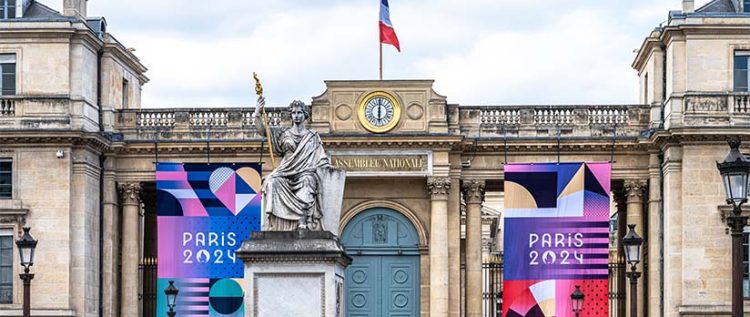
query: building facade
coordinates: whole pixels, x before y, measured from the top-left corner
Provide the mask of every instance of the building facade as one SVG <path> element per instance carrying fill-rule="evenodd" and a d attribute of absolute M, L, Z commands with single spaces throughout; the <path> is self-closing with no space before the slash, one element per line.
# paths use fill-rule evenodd
<path fill-rule="evenodd" d="M 416 316 L 495 316 L 496 289 L 482 264 L 494 262 L 502 252 L 503 165 L 512 162 L 605 161 L 613 162 L 612 264 L 622 260 L 617 242 L 627 224 L 635 224 L 645 241 L 638 297 L 639 316 L 729 316 L 731 269 L 730 235 L 726 234 L 724 193 L 715 163 L 725 156 L 727 137 L 750 138 L 750 1 L 716 0 L 696 10 L 692 1 L 682 0 L 682 10 L 669 12 L 669 20 L 649 33 L 632 64 L 641 83 L 639 105 L 491 106 L 461 105 L 433 90 L 431 80 L 326 81 L 326 90 L 311 99 L 309 126 L 320 134 L 333 164 L 348 171 L 341 221 L 343 231 L 352 233 L 376 219 L 388 219 L 403 229 L 408 246 L 393 242 L 391 253 L 375 254 L 380 264 L 397 258 L 413 267 L 410 312 Z M 148 78 L 138 58 L 107 31 L 105 19 L 86 17 L 86 0 L 65 0 L 62 14 L 32 0 L 0 0 L 0 273 L 0 316 L 20 316 L 22 291 L 14 242 L 25 225 L 39 241 L 33 281 L 32 316 L 151 316 L 154 286 L 145 273 L 156 257 L 155 162 L 263 162 L 264 173 L 271 172 L 267 151 L 252 122 L 252 108 L 204 108 L 142 109 L 139 95 Z M 623 276 L 610 277 L 611 316 L 625 316 Z M 362 111 L 376 95 L 389 102 L 395 116 L 381 123 Z M 290 122 L 282 107 L 268 108 L 271 124 L 284 125 Z"/>

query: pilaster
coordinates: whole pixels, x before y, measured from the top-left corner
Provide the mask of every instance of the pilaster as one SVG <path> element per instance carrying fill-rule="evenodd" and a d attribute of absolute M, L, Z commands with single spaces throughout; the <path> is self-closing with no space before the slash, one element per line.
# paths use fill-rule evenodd
<path fill-rule="evenodd" d="M 647 300 L 648 310 L 653 316 L 661 311 L 662 281 L 662 248 L 663 244 L 662 231 L 661 188 L 661 170 L 659 154 L 653 152 L 650 156 L 649 167 L 649 181 L 648 220 L 648 260 L 649 262 L 647 286 L 649 291 Z"/>

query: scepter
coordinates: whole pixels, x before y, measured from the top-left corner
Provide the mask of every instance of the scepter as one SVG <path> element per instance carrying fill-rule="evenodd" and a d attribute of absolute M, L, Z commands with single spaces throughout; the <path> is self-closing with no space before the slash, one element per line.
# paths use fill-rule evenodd
<path fill-rule="evenodd" d="M 262 109 L 263 120 L 265 124 L 266 136 L 268 140 L 268 144 L 271 162 L 273 168 L 276 168 L 274 153 L 272 143 L 272 138 L 269 125 L 270 123 L 268 120 L 267 114 L 265 110 L 265 105 Z M 253 77 L 256 83 L 255 88 L 256 93 L 259 97 L 259 98 L 263 96 L 263 88 L 257 73 L 253 72 Z"/>

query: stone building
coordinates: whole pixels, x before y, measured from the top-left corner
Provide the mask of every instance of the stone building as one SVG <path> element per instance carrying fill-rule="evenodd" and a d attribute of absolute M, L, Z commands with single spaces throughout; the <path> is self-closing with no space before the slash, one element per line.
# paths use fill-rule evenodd
<path fill-rule="evenodd" d="M 639 316 L 681 316 L 730 315 L 730 237 L 726 233 L 724 195 L 715 163 L 727 153 L 726 137 L 739 136 L 750 142 L 750 35 L 750 1 L 716 0 L 696 10 L 692 0 L 682 0 L 682 10 L 669 12 L 669 20 L 649 33 L 632 64 L 641 83 L 639 105 L 491 106 L 462 105 L 434 91 L 430 80 L 326 81 L 326 90 L 312 99 L 311 127 L 320 133 L 334 163 L 348 170 L 341 227 L 366 221 L 366 215 L 378 215 L 403 224 L 413 232 L 417 246 L 380 255 L 383 259 L 396 257 L 412 264 L 414 284 L 407 306 L 412 316 L 489 316 L 495 313 L 487 299 L 482 263 L 501 251 L 503 170 L 504 162 L 613 161 L 613 206 L 615 237 L 622 236 L 626 223 L 636 224 L 645 240 L 643 274 L 639 282 Z M 0 316 L 20 316 L 22 294 L 14 242 L 25 224 L 40 242 L 33 271 L 33 316 L 152 316 L 153 281 L 142 274 L 156 255 L 154 162 L 265 162 L 261 140 L 252 127 L 251 108 L 142 109 L 139 94 L 149 78 L 137 57 L 106 30 L 106 19 L 86 16 L 86 0 L 65 0 L 62 14 L 32 0 L 0 0 L 0 261 Z M 358 114 L 360 105 L 375 95 L 388 99 L 401 115 L 385 132 Z M 624 316 L 623 289 L 618 276 L 611 278 L 611 316 Z M 284 124 L 289 120 L 280 109 L 269 109 L 273 124 Z M 612 257 L 614 265 L 621 256 L 615 247 Z M 387 159 L 395 164 L 377 164 Z"/>

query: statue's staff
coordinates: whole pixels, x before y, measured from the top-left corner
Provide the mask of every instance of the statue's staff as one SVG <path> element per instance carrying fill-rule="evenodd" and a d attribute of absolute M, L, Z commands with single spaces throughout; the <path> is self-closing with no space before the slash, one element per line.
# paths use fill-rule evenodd
<path fill-rule="evenodd" d="M 262 111 L 263 119 L 265 127 L 266 137 L 268 141 L 268 145 L 272 167 L 275 169 L 276 167 L 275 159 L 272 142 L 272 136 L 270 130 L 268 118 L 265 110 L 265 106 L 261 106 Z M 253 72 L 253 77 L 256 83 L 255 88 L 256 93 L 259 98 L 259 100 L 263 99 L 263 88 L 257 73 Z"/>

